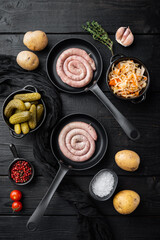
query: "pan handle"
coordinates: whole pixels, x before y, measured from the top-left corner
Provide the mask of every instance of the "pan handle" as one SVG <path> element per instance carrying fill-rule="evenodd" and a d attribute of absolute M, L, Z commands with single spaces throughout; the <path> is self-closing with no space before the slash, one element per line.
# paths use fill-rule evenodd
<path fill-rule="evenodd" d="M 127 57 L 123 54 L 117 54 L 113 55 L 110 59 L 110 64 L 111 64 L 116 60 L 123 57 Z"/>
<path fill-rule="evenodd" d="M 13 155 L 14 159 L 20 158 L 18 156 L 18 154 L 16 148 L 14 144 L 9 144 L 9 147 Z"/>
<path fill-rule="evenodd" d="M 33 92 L 38 92 L 36 87 L 32 85 L 27 85 L 22 89 L 27 90 L 31 89 Z"/>
<path fill-rule="evenodd" d="M 15 138 L 18 139 L 20 139 L 24 137 L 25 135 L 23 133 L 19 134 L 16 134 L 15 131 L 10 129 L 10 135 Z"/>
<path fill-rule="evenodd" d="M 131 100 L 132 103 L 134 104 L 138 104 L 144 101 L 145 101 L 146 97 L 146 93 L 144 93 L 144 95 L 140 98 Z"/>
<path fill-rule="evenodd" d="M 48 190 L 39 204 L 29 219 L 26 226 L 29 231 L 35 231 L 39 225 L 42 217 L 43 216 L 46 209 L 52 197 L 59 185 L 62 180 L 68 171 L 69 169 L 63 165 L 60 165 L 60 167 L 57 173 Z"/>
<path fill-rule="evenodd" d="M 139 131 L 122 115 L 119 111 L 110 101 L 105 95 L 102 91 L 97 84 L 94 84 L 90 89 L 99 99 L 111 113 L 116 120 L 119 124 L 126 134 L 131 140 L 135 140 L 139 139 L 140 135 Z"/>

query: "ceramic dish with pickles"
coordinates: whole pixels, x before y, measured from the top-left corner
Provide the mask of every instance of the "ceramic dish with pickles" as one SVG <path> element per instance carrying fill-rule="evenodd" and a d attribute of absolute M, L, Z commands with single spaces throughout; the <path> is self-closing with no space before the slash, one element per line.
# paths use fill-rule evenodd
<path fill-rule="evenodd" d="M 13 137 L 17 138 L 21 138 L 27 134 L 32 132 L 36 130 L 41 126 L 44 121 L 46 114 L 46 108 L 44 102 L 41 97 L 41 95 L 34 86 L 31 85 L 27 85 L 27 86 L 20 90 L 14 92 L 7 97 L 3 105 L 3 116 L 4 120 L 10 129 L 10 132 Z"/>

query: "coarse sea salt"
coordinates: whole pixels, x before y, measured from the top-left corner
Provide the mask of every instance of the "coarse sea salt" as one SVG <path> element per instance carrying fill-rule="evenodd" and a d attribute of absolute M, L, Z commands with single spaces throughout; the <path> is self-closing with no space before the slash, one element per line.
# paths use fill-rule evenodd
<path fill-rule="evenodd" d="M 94 194 L 100 197 L 104 197 L 108 195 L 111 191 L 113 189 L 114 183 L 114 179 L 113 175 L 109 172 L 105 171 L 106 172 L 99 173 L 94 180 L 92 184 L 92 189 Z"/>

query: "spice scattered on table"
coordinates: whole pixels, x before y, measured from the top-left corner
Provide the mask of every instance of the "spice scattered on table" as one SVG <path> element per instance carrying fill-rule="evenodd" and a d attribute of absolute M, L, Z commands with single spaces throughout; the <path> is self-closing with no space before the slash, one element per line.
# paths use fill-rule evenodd
<path fill-rule="evenodd" d="M 114 186 L 114 178 L 112 174 L 110 172 L 106 171 L 104 172 L 99 174 L 95 179 L 92 184 L 92 190 L 94 194 L 100 197 L 104 197 L 108 195 L 112 190 Z"/>
<path fill-rule="evenodd" d="M 27 161 L 23 161 L 19 160 L 20 161 L 16 161 L 13 165 L 11 169 L 11 178 L 17 183 L 23 183 L 28 182 L 32 175 L 32 170 L 30 165 Z"/>

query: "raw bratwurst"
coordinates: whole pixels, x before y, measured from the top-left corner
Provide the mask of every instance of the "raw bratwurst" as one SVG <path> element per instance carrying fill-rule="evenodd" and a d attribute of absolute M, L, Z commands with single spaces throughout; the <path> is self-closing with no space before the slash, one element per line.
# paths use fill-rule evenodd
<path fill-rule="evenodd" d="M 90 125 L 86 123 L 82 122 L 72 122 L 68 124 L 61 130 L 61 131 L 59 135 L 58 141 L 60 149 L 65 156 L 69 159 L 73 161 L 80 162 L 88 160 L 94 154 L 96 146 L 95 147 L 95 142 L 97 139 L 97 134 L 94 128 Z"/>
<path fill-rule="evenodd" d="M 85 86 L 89 84 L 93 77 L 93 73 L 96 69 L 95 63 L 93 59 L 87 54 L 87 52 L 81 49 L 77 48 L 72 48 L 65 50 L 59 57 L 57 61 L 56 68 L 57 73 L 63 82 L 73 87 L 80 88 Z"/>

